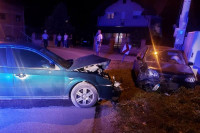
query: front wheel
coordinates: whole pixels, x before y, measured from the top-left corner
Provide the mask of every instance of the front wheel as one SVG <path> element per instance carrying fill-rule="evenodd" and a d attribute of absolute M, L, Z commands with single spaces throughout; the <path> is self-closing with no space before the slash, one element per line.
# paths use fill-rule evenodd
<path fill-rule="evenodd" d="M 72 89 L 71 96 L 72 103 L 77 107 L 88 108 L 86 107 L 91 107 L 96 104 L 96 103 L 98 99 L 98 93 L 95 87 L 92 85 L 86 82 L 83 82 L 79 83 Z"/>

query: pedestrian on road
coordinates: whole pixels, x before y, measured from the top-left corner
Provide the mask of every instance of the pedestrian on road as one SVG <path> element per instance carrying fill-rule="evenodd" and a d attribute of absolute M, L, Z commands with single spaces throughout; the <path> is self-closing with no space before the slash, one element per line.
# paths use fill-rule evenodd
<path fill-rule="evenodd" d="M 67 43 L 68 39 L 68 36 L 65 32 L 64 36 L 64 40 L 63 47 L 68 48 L 68 41 Z"/>
<path fill-rule="evenodd" d="M 99 55 L 99 54 L 102 42 L 103 37 L 101 33 L 101 30 L 98 30 L 98 31 L 95 38 L 96 38 L 96 55 L 100 56 Z"/>
<path fill-rule="evenodd" d="M 61 37 L 60 32 L 57 37 L 57 42 L 58 40 L 57 47 L 60 47 L 62 39 L 62 35 Z"/>
<path fill-rule="evenodd" d="M 42 40 L 44 44 L 44 47 L 47 48 L 48 44 L 48 35 L 46 30 L 44 30 L 44 32 L 42 36 Z"/>

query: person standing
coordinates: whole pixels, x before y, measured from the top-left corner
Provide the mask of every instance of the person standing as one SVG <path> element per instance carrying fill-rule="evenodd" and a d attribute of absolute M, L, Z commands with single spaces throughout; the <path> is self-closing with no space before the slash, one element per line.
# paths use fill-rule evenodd
<path fill-rule="evenodd" d="M 65 32 L 64 37 L 64 43 L 63 47 L 68 48 L 68 41 L 67 43 L 68 39 L 68 36 Z"/>
<path fill-rule="evenodd" d="M 58 40 L 57 45 L 57 47 L 60 47 L 62 39 L 62 35 L 61 37 L 60 32 L 57 37 L 57 42 Z"/>
<path fill-rule="evenodd" d="M 99 54 L 102 42 L 103 37 L 101 33 L 101 29 L 100 31 L 99 29 L 96 35 L 96 55 L 100 56 L 99 55 Z"/>
<path fill-rule="evenodd" d="M 48 44 L 48 35 L 46 30 L 44 30 L 44 32 L 42 36 L 42 40 L 44 44 L 44 47 L 47 48 Z"/>

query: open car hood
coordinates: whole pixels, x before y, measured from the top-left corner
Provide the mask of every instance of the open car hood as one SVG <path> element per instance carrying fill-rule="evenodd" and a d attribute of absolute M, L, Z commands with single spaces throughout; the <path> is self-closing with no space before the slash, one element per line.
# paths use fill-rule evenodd
<path fill-rule="evenodd" d="M 98 70 L 99 69 L 103 70 L 106 69 L 110 62 L 110 59 L 105 58 L 94 55 L 90 55 L 86 56 L 79 58 L 75 60 L 74 60 L 73 64 L 68 70 L 76 71 L 80 71 L 81 69 L 81 71 L 94 72 Z"/>
<path fill-rule="evenodd" d="M 186 65 L 174 64 L 164 63 L 160 63 L 160 67 L 162 72 L 164 73 L 168 73 L 181 74 L 193 74 L 193 72 L 190 67 Z M 160 71 L 159 67 L 157 63 L 147 63 L 148 67 L 149 68 Z"/>

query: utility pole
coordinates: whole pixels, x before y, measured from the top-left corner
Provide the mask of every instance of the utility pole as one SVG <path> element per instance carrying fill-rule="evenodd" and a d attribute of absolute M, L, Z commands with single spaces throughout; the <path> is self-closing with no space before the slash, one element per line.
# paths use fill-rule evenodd
<path fill-rule="evenodd" d="M 174 48 L 178 49 L 179 50 L 183 50 L 184 41 L 185 37 L 186 28 L 187 28 L 188 19 L 189 9 L 190 11 L 191 0 L 184 0 L 182 11 L 179 19 L 179 27 L 177 28 L 175 28 L 174 35 L 175 39 Z"/>

